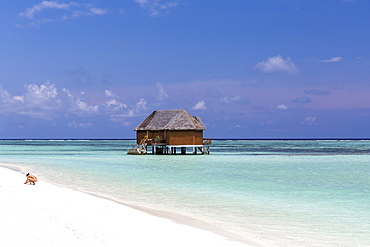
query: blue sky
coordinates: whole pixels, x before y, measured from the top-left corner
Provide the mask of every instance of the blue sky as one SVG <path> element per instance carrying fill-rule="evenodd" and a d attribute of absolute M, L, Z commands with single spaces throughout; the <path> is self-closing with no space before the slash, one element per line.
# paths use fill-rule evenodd
<path fill-rule="evenodd" d="M 171 109 L 184 109 L 193 115 L 200 116 L 207 128 L 204 136 L 214 138 L 370 138 L 370 4 L 368 0 L 258 0 L 213 1 L 209 0 L 149 0 L 31 1 L 27 0 L 7 1 L 3 0 L 0 15 L 0 138 L 135 138 L 133 128 L 154 110 Z"/>

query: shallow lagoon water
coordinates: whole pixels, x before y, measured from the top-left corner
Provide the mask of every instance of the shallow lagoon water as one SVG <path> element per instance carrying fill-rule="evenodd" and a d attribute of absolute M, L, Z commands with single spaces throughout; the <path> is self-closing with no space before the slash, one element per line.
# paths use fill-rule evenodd
<path fill-rule="evenodd" d="M 358 140 L 345 141 L 329 140 L 223 140 L 213 141 L 210 155 L 196 155 L 136 156 L 126 155 L 126 151 L 134 141 L 128 140 L 0 140 L 0 162 L 19 168 L 24 172 L 33 172 L 46 181 L 66 187 L 94 194 L 130 205 L 169 212 L 190 217 L 218 228 L 237 234 L 266 246 L 370 246 L 370 142 Z"/>

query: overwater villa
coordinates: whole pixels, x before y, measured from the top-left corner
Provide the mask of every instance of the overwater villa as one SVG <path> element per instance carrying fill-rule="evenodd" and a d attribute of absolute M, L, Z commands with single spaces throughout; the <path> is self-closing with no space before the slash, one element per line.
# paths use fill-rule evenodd
<path fill-rule="evenodd" d="M 128 151 L 128 154 L 146 154 L 151 151 L 152 154 L 186 154 L 190 150 L 192 154 L 210 154 L 210 149 L 211 139 L 203 138 L 203 130 L 206 129 L 200 118 L 196 116 L 191 116 L 188 112 L 183 109 L 177 109 L 175 110 L 162 110 L 153 112 L 134 129 L 136 132 L 136 146 Z"/>

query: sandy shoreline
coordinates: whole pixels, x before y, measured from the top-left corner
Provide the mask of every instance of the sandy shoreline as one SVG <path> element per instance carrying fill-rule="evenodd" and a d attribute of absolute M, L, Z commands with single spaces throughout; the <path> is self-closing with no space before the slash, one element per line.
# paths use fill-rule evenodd
<path fill-rule="evenodd" d="M 154 216 L 149 214 L 106 199 L 100 198 L 84 193 L 64 188 L 40 181 L 35 185 L 24 185 L 25 175 L 21 173 L 0 166 L 0 240 L 2 246 L 20 246 L 25 244 L 35 246 L 148 246 L 152 245 L 159 246 L 227 246 L 233 247 L 242 246 L 253 246 L 236 241 L 232 241 L 224 237 L 208 231 L 176 223 L 168 219 Z"/>

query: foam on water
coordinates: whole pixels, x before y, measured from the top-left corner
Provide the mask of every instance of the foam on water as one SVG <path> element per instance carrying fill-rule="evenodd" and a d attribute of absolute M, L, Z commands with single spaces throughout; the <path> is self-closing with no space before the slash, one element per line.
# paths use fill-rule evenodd
<path fill-rule="evenodd" d="M 95 194 L 127 204 L 180 214 L 202 221 L 269 246 L 370 246 L 370 155 L 370 143 L 362 141 L 259 141 L 215 141 L 210 155 L 126 156 L 126 150 L 134 141 L 72 141 L 0 141 L 0 162 L 19 167 L 25 172 L 33 172 L 45 180 L 67 187 Z"/>

